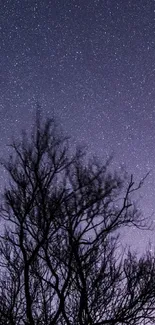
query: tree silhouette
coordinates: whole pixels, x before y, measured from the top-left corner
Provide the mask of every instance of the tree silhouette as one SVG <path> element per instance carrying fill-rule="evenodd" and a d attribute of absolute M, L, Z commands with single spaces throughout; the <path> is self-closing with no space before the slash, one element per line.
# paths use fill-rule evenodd
<path fill-rule="evenodd" d="M 17 140 L 11 145 L 13 153 L 8 160 L 2 162 L 10 177 L 10 182 L 5 190 L 1 210 L 2 231 L 0 245 L 0 324 L 60 325 L 147 324 L 155 321 L 154 314 L 155 292 L 155 264 L 154 259 L 149 252 L 139 259 L 129 252 L 125 259 L 118 256 L 118 247 L 119 231 L 122 227 L 134 225 L 134 226 L 144 228 L 145 224 L 140 213 L 133 202 L 134 194 L 141 186 L 142 182 L 135 186 L 132 176 L 129 180 L 117 174 L 109 171 L 109 162 L 103 165 L 95 158 L 88 160 L 82 150 L 78 148 L 75 154 L 69 152 L 68 140 L 60 135 L 53 120 L 42 121 L 38 116 L 31 135 L 24 133 L 18 144 Z"/>

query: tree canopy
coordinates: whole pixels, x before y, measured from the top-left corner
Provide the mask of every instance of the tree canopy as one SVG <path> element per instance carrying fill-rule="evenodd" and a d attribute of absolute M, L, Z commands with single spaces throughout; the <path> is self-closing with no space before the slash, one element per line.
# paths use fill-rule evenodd
<path fill-rule="evenodd" d="M 128 226 L 145 227 L 145 223 L 139 210 L 134 203 L 134 193 L 140 188 L 142 181 L 136 187 L 132 176 L 127 179 L 115 172 L 109 171 L 109 162 L 103 164 L 94 158 L 86 159 L 83 150 L 79 149 L 73 154 L 69 151 L 68 140 L 60 134 L 53 120 L 48 119 L 44 121 L 38 118 L 33 128 L 31 135 L 24 133 L 21 140 L 12 142 L 12 154 L 7 161 L 1 161 L 8 173 L 10 181 L 4 191 L 0 213 L 1 219 L 4 229 L 1 233 L 0 242 L 0 324 L 21 325 L 27 324 L 32 325 L 84 325 L 147 324 L 155 321 L 154 309 L 155 303 L 155 261 L 153 256 L 147 252 L 140 258 L 129 251 L 125 258 L 118 257 L 117 248 L 118 248 L 119 230 Z"/>

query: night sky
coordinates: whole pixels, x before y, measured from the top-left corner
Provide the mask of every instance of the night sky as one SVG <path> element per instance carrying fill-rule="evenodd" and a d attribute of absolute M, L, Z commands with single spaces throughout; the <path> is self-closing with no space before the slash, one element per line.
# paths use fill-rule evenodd
<path fill-rule="evenodd" d="M 104 162 L 108 155 L 113 154 L 114 158 L 113 167 L 124 166 L 128 172 L 135 175 L 136 180 L 140 179 L 150 170 L 150 174 L 140 192 L 141 199 L 140 204 L 144 215 L 150 215 L 151 220 L 155 220 L 155 1 L 150 0 L 40 0 L 6 0 L 1 4 L 0 15 L 0 136 L 1 156 L 7 155 L 7 149 L 6 145 L 10 143 L 12 135 L 19 137 L 22 128 L 28 129 L 33 123 L 37 102 L 42 106 L 45 116 L 51 117 L 55 116 L 60 122 L 65 132 L 72 136 L 72 144 L 84 142 L 88 147 L 89 154 L 97 154 Z M 155 232 L 141 232 L 132 228 L 124 232 L 124 239 L 135 248 L 144 251 L 147 243 L 150 238 L 153 248 L 155 244 Z M 5 176 L 2 170 L 0 179 L 2 188 Z"/>

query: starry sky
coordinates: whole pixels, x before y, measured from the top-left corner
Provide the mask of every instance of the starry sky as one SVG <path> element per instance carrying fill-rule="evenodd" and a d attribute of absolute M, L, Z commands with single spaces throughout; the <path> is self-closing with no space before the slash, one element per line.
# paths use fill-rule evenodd
<path fill-rule="evenodd" d="M 154 221 L 155 217 L 155 1 L 151 0 L 31 0 L 5 0 L 1 6 L 0 15 L 0 137 L 1 155 L 7 155 L 7 147 L 13 136 L 19 137 L 22 127 L 27 129 L 33 124 L 36 102 L 40 104 L 45 115 L 49 117 L 55 116 L 60 122 L 65 132 L 71 135 L 73 145 L 84 142 L 87 146 L 90 154 L 97 154 L 104 162 L 108 155 L 114 154 L 113 168 L 122 166 L 138 180 L 151 171 L 139 195 L 141 199 L 139 203 L 145 216 L 150 216 L 150 220 Z M 133 228 L 124 232 L 124 239 L 133 247 L 144 251 L 149 239 L 153 248 L 155 244 L 155 232 L 137 230 Z M 2 170 L 0 179 L 2 185 L 5 176 Z"/>

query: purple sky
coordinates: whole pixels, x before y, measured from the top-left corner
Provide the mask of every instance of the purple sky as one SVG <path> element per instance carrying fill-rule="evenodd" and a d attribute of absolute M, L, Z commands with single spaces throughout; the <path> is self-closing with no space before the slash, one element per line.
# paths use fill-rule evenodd
<path fill-rule="evenodd" d="M 152 170 L 141 192 L 141 206 L 145 215 L 154 213 L 151 219 L 155 219 L 155 78 L 155 2 L 151 0 L 64 0 L 8 0 L 1 6 L 0 15 L 0 134 L 1 155 L 7 154 L 6 144 L 10 143 L 12 135 L 18 136 L 22 127 L 28 128 L 32 124 L 36 103 L 39 102 L 43 109 L 45 114 L 52 117 L 56 116 L 61 123 L 65 132 L 72 136 L 74 144 L 81 142 L 88 144 L 90 154 L 98 154 L 104 161 L 107 156 L 114 152 L 114 166 L 124 165 L 128 172 L 134 174 L 137 180 L 144 176 L 147 171 Z M 155 232 L 142 232 L 131 229 L 124 232 L 125 240 L 143 251 L 149 238 L 155 245 Z M 5 174 L 1 173 L 1 185 Z"/>

